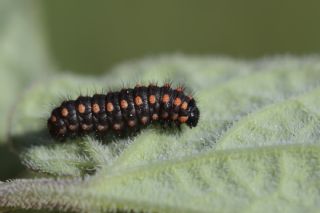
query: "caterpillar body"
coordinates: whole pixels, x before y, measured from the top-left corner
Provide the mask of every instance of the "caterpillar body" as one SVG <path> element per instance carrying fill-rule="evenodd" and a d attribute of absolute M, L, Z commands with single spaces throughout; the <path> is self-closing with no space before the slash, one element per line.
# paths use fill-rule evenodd
<path fill-rule="evenodd" d="M 110 92 L 106 94 L 96 94 L 91 97 L 87 96 L 80 96 L 75 100 L 69 100 L 63 101 L 61 105 L 53 110 L 50 117 L 47 122 L 47 125 L 50 135 L 55 139 L 63 141 L 67 138 L 72 138 L 78 136 L 83 136 L 94 132 L 98 136 L 102 136 L 111 133 L 119 135 L 129 132 L 136 132 L 140 129 L 154 123 L 158 123 L 163 126 L 179 126 L 184 123 L 191 128 L 196 126 L 199 119 L 200 113 L 195 101 L 192 97 L 185 94 L 183 87 L 171 88 L 170 84 L 166 83 L 162 87 L 152 84 L 145 86 L 138 85 L 133 88 L 125 88 L 118 92 Z"/>

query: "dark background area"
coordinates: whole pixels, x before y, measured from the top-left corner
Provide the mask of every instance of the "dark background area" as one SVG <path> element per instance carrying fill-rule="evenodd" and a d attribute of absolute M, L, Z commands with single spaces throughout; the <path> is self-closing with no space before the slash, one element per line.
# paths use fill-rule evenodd
<path fill-rule="evenodd" d="M 320 19 L 320 1 L 277 0 L 261 1 L 252 0 L 236 1 L 227 0 L 197 1 L 168 0 L 160 1 L 139 0 L 135 1 L 89 1 L 73 0 L 63 1 L 43 1 L 44 22 L 48 35 L 51 49 L 54 55 L 59 68 L 84 73 L 100 73 L 108 69 L 113 65 L 125 60 L 151 55 L 167 53 L 174 53 L 224 55 L 242 58 L 253 58 L 277 54 L 303 54 L 318 53 L 320 49 L 320 29 L 319 25 Z"/>

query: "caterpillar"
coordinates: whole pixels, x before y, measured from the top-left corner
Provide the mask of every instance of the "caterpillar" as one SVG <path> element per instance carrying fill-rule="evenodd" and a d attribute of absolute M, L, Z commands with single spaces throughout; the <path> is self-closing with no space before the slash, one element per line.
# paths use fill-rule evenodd
<path fill-rule="evenodd" d="M 136 132 L 140 129 L 154 123 L 158 123 L 163 126 L 175 126 L 180 128 L 180 125 L 184 123 L 191 128 L 197 126 L 198 121 L 200 116 L 200 112 L 193 97 L 189 96 L 184 93 L 184 87 L 179 86 L 175 89 L 171 88 L 171 84 L 165 83 L 161 88 L 155 84 L 151 84 L 147 86 L 137 85 L 133 88 L 125 88 L 117 92 L 109 92 L 106 94 L 94 94 L 92 97 L 88 96 L 80 96 L 75 100 L 64 100 L 61 105 L 53 110 L 47 122 L 47 126 L 50 134 L 54 139 L 62 141 L 66 139 L 89 134 L 94 133 L 98 136 L 102 136 L 110 133 L 120 135 L 129 132 Z"/>

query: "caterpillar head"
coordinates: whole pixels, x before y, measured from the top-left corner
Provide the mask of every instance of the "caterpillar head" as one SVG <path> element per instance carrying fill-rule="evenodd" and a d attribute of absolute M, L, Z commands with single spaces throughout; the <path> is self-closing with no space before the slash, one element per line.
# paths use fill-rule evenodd
<path fill-rule="evenodd" d="M 200 116 L 200 112 L 193 98 L 189 103 L 189 108 L 188 113 L 189 111 L 189 117 L 186 123 L 190 128 L 195 127 L 196 127 Z"/>

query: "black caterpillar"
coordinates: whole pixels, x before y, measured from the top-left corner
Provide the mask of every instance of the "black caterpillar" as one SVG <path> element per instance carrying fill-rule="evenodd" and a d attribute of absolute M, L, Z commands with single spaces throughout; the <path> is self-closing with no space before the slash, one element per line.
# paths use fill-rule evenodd
<path fill-rule="evenodd" d="M 160 87 L 154 84 L 147 86 L 136 85 L 134 89 L 123 89 L 119 92 L 110 92 L 106 94 L 96 94 L 91 97 L 85 96 L 80 96 L 75 100 L 70 100 L 62 102 L 61 106 L 54 109 L 47 123 L 48 129 L 51 135 L 54 139 L 63 140 L 67 138 L 86 135 L 90 133 L 95 132 L 97 136 L 101 136 L 106 135 L 109 131 L 120 135 L 129 132 L 136 132 L 141 128 L 146 126 L 151 123 L 159 122 L 163 126 L 170 126 L 174 125 L 178 127 L 184 122 L 191 128 L 197 125 L 200 113 L 193 98 L 184 94 L 184 88 L 180 86 L 173 90 L 170 84 L 167 83 Z"/>

